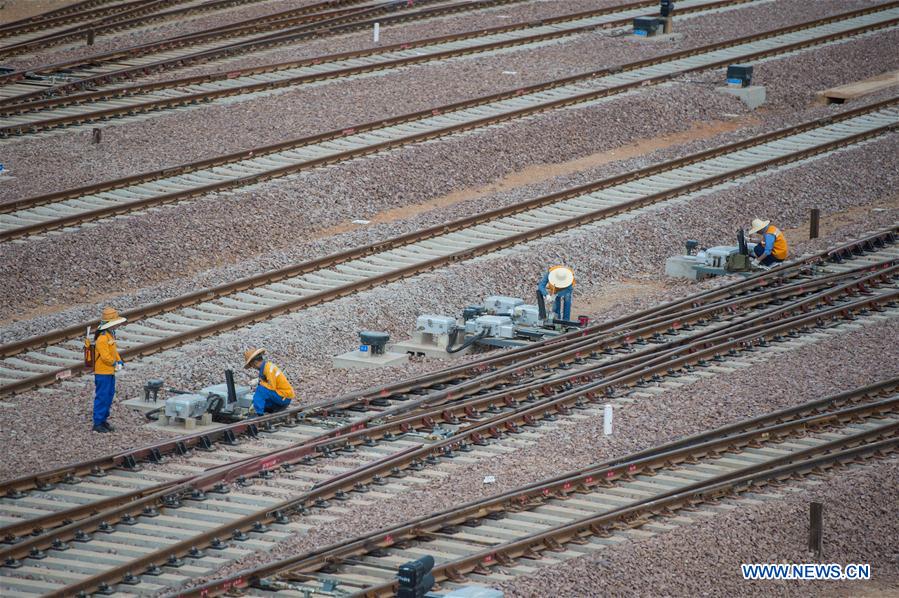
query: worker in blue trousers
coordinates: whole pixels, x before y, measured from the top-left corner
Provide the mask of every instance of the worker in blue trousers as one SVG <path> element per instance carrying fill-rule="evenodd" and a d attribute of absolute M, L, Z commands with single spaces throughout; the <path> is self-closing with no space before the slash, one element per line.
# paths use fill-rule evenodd
<path fill-rule="evenodd" d="M 264 358 L 265 350 L 252 348 L 244 353 L 245 363 L 245 368 L 252 368 L 258 372 L 258 383 L 255 390 L 253 400 L 253 409 L 257 417 L 264 414 L 277 412 L 287 408 L 295 396 L 294 390 L 281 369 Z"/>
<path fill-rule="evenodd" d="M 116 372 L 123 368 L 124 363 L 117 349 L 115 332 L 117 327 L 125 322 L 126 318 L 120 317 L 117 311 L 111 307 L 105 307 L 102 313 L 101 320 L 94 338 L 93 349 L 94 353 L 93 360 L 94 364 L 95 394 L 93 409 L 93 424 L 92 431 L 100 433 L 114 432 L 114 428 L 107 420 L 115 393 Z"/>
<path fill-rule="evenodd" d="M 554 296 L 552 311 L 557 319 L 570 320 L 573 288 L 575 281 L 573 271 L 565 266 L 557 265 L 549 268 L 540 281 L 537 290 L 544 299 L 550 296 Z"/>
<path fill-rule="evenodd" d="M 778 264 L 786 260 L 788 253 L 788 245 L 784 235 L 778 228 L 770 224 L 770 220 L 764 220 L 756 218 L 752 222 L 748 233 L 751 237 L 757 234 L 760 238 L 760 242 L 756 244 L 753 251 L 754 257 L 761 266 L 770 266 Z"/>

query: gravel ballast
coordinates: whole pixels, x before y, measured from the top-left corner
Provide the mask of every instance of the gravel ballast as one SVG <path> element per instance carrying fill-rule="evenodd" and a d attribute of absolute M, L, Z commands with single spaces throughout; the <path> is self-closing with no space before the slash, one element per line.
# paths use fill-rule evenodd
<path fill-rule="evenodd" d="M 557 43 L 485 56 L 478 55 L 391 71 L 384 74 L 312 85 L 253 100 L 167 113 L 148 120 L 118 123 L 114 120 L 103 128 L 103 143 L 92 145 L 90 129 L 4 144 L 4 164 L 15 177 L 0 188 L 0 200 L 8 201 L 168 167 L 210 157 L 345 128 L 391 116 L 413 112 L 562 77 L 613 66 L 762 31 L 809 20 L 810 0 L 800 0 L 788 3 L 767 4 L 685 19 L 679 29 L 686 36 L 677 43 L 647 43 L 628 37 L 611 37 L 606 30 L 565 39 Z M 716 106 L 709 87 L 696 97 L 671 100 L 695 104 L 703 102 Z M 882 46 L 850 52 L 858 60 L 871 63 L 870 53 L 882 53 Z M 830 12 L 843 12 L 842 3 L 827 1 Z M 881 36 L 880 44 L 892 42 Z"/>
<path fill-rule="evenodd" d="M 584 227 L 510 251 L 481 258 L 282 317 L 237 332 L 223 334 L 129 364 L 119 383 L 119 399 L 141 396 L 144 380 L 161 377 L 169 387 L 198 388 L 218 382 L 225 367 L 240 367 L 239 357 L 248 346 L 265 346 L 274 360 L 291 376 L 304 402 L 335 395 L 341 379 L 330 367 L 330 356 L 350 350 L 357 344 L 357 331 L 364 329 L 386 330 L 395 339 L 407 338 L 416 317 L 422 313 L 459 314 L 463 306 L 490 294 L 529 297 L 540 271 L 552 263 L 572 263 L 580 281 L 574 309 L 578 312 L 578 298 L 602 294 L 606 286 L 623 279 L 660 279 L 666 257 L 681 250 L 682 239 L 696 237 L 707 246 L 728 238 L 754 214 L 766 214 L 784 229 L 804 223 L 809 207 L 816 206 L 826 213 L 878 202 L 884 188 L 893 188 L 889 176 L 866 178 L 868 187 L 850 176 L 859 162 L 879 160 L 884 167 L 899 158 L 891 137 L 735 188 L 710 194 L 685 203 L 658 207 L 612 225 Z M 27 452 L 10 457 L 9 467 L 48 467 L 50 463 L 71 461 L 68 451 L 54 443 L 41 442 L 47 434 L 80 436 L 72 445 L 90 446 L 88 427 L 92 389 L 89 379 L 80 379 L 63 389 L 31 392 L 15 397 L 16 404 L 29 404 L 29 410 L 0 409 L 0 427 L 43 447 L 41 466 L 33 464 Z M 871 214 L 845 226 L 831 241 L 837 242 L 845 235 L 866 231 L 899 220 L 899 207 Z M 815 195 L 798 195 L 787 207 L 779 199 L 815 177 L 833 177 L 848 186 L 817 189 Z M 490 282 L 473 289 L 469 281 L 472 265 L 477 263 L 481 279 Z M 657 232 L 660 221 L 667 222 L 664 237 Z M 753 213 L 746 214 L 746 198 L 752 199 Z M 795 244 L 794 252 L 803 252 L 802 244 Z"/>

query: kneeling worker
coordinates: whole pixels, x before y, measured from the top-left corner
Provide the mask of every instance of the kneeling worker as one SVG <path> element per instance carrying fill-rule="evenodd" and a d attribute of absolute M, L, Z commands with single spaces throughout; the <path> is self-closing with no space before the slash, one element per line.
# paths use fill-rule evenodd
<path fill-rule="evenodd" d="M 573 287 L 575 283 L 573 271 L 567 267 L 558 265 L 551 267 L 547 273 L 545 273 L 538 285 L 538 291 L 544 298 L 550 295 L 555 295 L 552 311 L 557 319 L 570 320 L 572 300 Z"/>
<path fill-rule="evenodd" d="M 757 234 L 761 236 L 761 242 L 754 247 L 754 254 L 760 265 L 767 266 L 782 262 L 787 258 L 788 252 L 788 248 L 786 240 L 782 232 L 777 228 L 771 225 L 769 220 L 754 219 L 749 232 L 749 236 Z"/>
<path fill-rule="evenodd" d="M 258 371 L 258 384 L 255 389 L 253 401 L 253 409 L 258 417 L 266 413 L 275 413 L 288 407 L 295 396 L 294 390 L 284 374 L 276 365 L 264 359 L 265 349 L 250 349 L 244 353 L 245 361 L 245 368 L 251 368 Z"/>

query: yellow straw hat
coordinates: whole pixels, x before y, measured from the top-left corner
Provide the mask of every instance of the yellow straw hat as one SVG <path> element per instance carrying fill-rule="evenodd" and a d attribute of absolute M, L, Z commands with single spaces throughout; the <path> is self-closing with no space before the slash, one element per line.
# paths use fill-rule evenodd
<path fill-rule="evenodd" d="M 101 322 L 97 330 L 105 330 L 117 325 L 124 323 L 127 319 L 119 316 L 117 310 L 108 306 L 103 309 L 101 317 Z"/>
<path fill-rule="evenodd" d="M 757 218 L 753 219 L 750 230 L 749 229 L 748 234 L 754 234 L 758 232 L 770 224 L 770 220 L 762 220 Z"/>
<path fill-rule="evenodd" d="M 557 289 L 563 289 L 571 286 L 574 280 L 574 274 L 568 267 L 559 267 L 549 271 L 549 280 L 550 284 Z"/>
<path fill-rule="evenodd" d="M 246 368 L 250 367 L 251 362 L 259 356 L 265 353 L 267 351 L 262 348 L 257 349 L 252 348 L 244 352 L 245 363 L 244 367 Z"/>

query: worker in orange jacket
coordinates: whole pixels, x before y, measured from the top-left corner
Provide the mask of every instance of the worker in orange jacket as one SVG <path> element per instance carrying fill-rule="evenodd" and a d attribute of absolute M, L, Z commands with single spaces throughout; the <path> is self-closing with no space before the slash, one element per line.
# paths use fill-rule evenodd
<path fill-rule="evenodd" d="M 260 416 L 264 414 L 277 412 L 287 408 L 295 396 L 294 390 L 281 369 L 264 358 L 265 349 L 255 349 L 250 349 L 244 353 L 245 363 L 245 368 L 252 368 L 258 372 L 258 384 L 254 392 L 253 409 L 256 415 Z"/>
<path fill-rule="evenodd" d="M 761 236 L 761 242 L 755 245 L 753 253 L 758 263 L 764 266 L 768 266 L 782 262 L 787 258 L 788 252 L 788 246 L 784 235 L 778 228 L 771 225 L 769 220 L 754 219 L 749 230 L 750 236 L 757 234 Z"/>
<path fill-rule="evenodd" d="M 123 367 L 124 363 L 117 349 L 115 333 L 116 328 L 125 322 L 126 318 L 120 317 L 117 311 L 111 307 L 105 307 L 102 313 L 101 320 L 96 333 L 94 341 L 95 349 L 94 372 L 95 386 L 95 395 L 93 409 L 93 424 L 92 431 L 100 433 L 114 432 L 114 428 L 107 420 L 115 393 L 115 373 Z"/>

